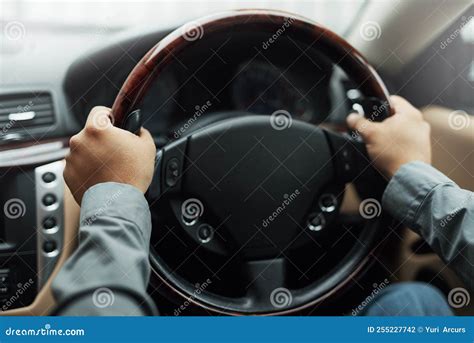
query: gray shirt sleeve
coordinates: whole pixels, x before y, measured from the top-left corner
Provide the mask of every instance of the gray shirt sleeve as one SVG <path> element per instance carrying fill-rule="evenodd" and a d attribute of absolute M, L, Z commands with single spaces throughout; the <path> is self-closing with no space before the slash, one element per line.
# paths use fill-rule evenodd
<path fill-rule="evenodd" d="M 53 282 L 53 293 L 59 305 L 57 313 L 63 315 L 133 315 L 156 314 L 156 308 L 146 292 L 150 274 L 150 268 L 148 255 L 151 230 L 151 218 L 147 201 L 139 190 L 132 186 L 124 184 L 110 182 L 96 185 L 87 190 L 82 199 L 81 209 L 78 247 L 62 268 Z"/>
<path fill-rule="evenodd" d="M 389 183 L 384 193 L 382 201 L 383 206 L 394 218 L 403 223 L 421 235 L 432 248 L 460 277 L 470 289 L 474 289 L 473 283 L 474 277 L 474 193 L 460 188 L 451 180 L 439 171 L 427 164 L 420 162 L 411 162 L 401 167 Z"/>

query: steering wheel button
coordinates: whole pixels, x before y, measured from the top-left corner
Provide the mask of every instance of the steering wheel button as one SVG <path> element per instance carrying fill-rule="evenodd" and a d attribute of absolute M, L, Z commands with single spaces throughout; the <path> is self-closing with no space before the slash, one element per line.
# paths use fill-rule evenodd
<path fill-rule="evenodd" d="M 168 165 L 170 170 L 173 171 L 178 171 L 178 163 L 176 159 L 172 159 L 172 161 L 171 159 Z"/>
<path fill-rule="evenodd" d="M 202 243 L 206 243 L 210 241 L 213 238 L 214 232 L 213 228 L 210 225 L 206 224 L 201 224 L 203 225 L 199 226 L 197 234 L 199 239 L 201 242 Z"/>
<path fill-rule="evenodd" d="M 56 203 L 57 200 L 55 195 L 50 193 L 49 193 L 45 195 L 44 196 L 42 200 L 42 201 L 45 206 L 50 206 Z"/>
<path fill-rule="evenodd" d="M 332 194 L 323 194 L 319 199 L 318 204 L 320 209 L 324 212 L 328 213 L 333 212 L 336 208 L 337 204 L 337 200 L 335 196 Z"/>
<path fill-rule="evenodd" d="M 172 187 L 176 185 L 180 176 L 179 169 L 179 163 L 177 158 L 173 158 L 168 161 L 168 162 L 166 166 L 165 177 L 165 181 L 167 186 Z"/>
<path fill-rule="evenodd" d="M 316 214 L 311 217 L 308 224 L 308 228 L 312 231 L 320 231 L 325 227 L 326 223 L 326 222 L 325 218 L 323 214 Z"/>

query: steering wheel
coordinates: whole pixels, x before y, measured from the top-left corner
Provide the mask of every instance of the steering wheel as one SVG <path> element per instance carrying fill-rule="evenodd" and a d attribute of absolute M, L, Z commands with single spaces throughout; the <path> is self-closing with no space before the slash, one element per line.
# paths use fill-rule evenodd
<path fill-rule="evenodd" d="M 251 115 L 244 113 L 191 131 L 165 146 L 158 152 L 154 180 L 147 194 L 148 201 L 167 203 L 177 222 L 177 229 L 185 232 L 205 253 L 206 263 L 212 264 L 212 259 L 222 259 L 221 269 L 238 259 L 243 288 L 233 294 L 220 291 L 226 287 L 239 288 L 216 276 L 220 269 L 202 278 L 200 286 L 168 264 L 160 251 L 152 248 L 150 258 L 153 271 L 173 292 L 202 307 L 225 314 L 287 314 L 318 303 L 334 294 L 364 269 L 373 250 L 391 219 L 381 210 L 379 201 L 385 185 L 383 178 L 371 167 L 364 145 L 357 136 L 335 132 L 293 118 L 283 109 L 270 115 Z M 313 49 L 344 70 L 374 109 L 364 114 L 374 120 L 381 120 L 392 113 L 387 90 L 377 73 L 355 49 L 334 33 L 305 18 L 279 11 L 244 10 L 228 12 L 204 18 L 176 30 L 159 42 L 140 60 L 126 80 L 117 96 L 112 109 L 114 125 L 134 131 L 141 125 L 140 105 L 152 82 L 168 66 L 178 63 L 183 52 L 191 53 L 205 41 L 237 34 L 251 36 L 257 33 L 273 38 L 276 50 L 277 41 L 290 37 L 308 49 Z M 337 252 L 338 257 L 329 261 L 319 276 L 298 289 L 289 279 L 288 269 L 293 263 L 288 258 L 288 250 L 295 249 L 307 256 L 328 253 L 333 247 L 330 243 L 344 233 L 333 227 L 338 219 L 345 183 L 360 181 L 357 189 L 371 200 L 361 231 L 354 235 L 352 248 Z M 202 285 L 213 282 L 222 286 L 203 289 Z M 189 246 L 188 256 L 194 254 L 194 247 Z"/>

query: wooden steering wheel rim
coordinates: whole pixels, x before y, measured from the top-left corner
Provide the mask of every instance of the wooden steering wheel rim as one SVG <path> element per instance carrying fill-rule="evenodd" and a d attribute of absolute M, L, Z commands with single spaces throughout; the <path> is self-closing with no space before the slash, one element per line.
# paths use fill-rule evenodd
<path fill-rule="evenodd" d="M 205 17 L 175 30 L 150 49 L 134 68 L 122 86 L 114 102 L 112 109 L 112 120 L 115 126 L 122 127 L 125 119 L 128 114 L 137 108 L 154 80 L 166 66 L 172 63 L 179 52 L 199 42 L 202 37 L 229 30 L 237 31 L 241 29 L 251 30 L 257 32 L 268 32 L 270 37 L 281 28 L 283 24 L 291 22 L 285 29 L 285 35 L 290 35 L 299 41 L 322 51 L 332 61 L 340 66 L 353 80 L 365 96 L 378 98 L 382 103 L 387 104 L 387 113 L 393 114 L 393 110 L 390 104 L 388 91 L 378 74 L 358 51 L 342 38 L 333 32 L 306 18 L 285 12 L 272 10 L 235 10 Z"/>

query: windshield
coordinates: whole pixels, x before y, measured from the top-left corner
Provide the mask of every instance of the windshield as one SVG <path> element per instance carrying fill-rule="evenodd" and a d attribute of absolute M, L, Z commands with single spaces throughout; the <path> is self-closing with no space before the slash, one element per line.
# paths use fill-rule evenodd
<path fill-rule="evenodd" d="M 158 28 L 169 28 L 174 27 L 196 18 L 221 11 L 233 9 L 254 8 L 279 9 L 306 16 L 326 26 L 337 33 L 343 35 L 355 18 L 366 1 L 361 0 L 279 1 L 270 0 L 264 1 L 251 1 L 239 0 L 224 1 L 220 0 L 196 1 L 163 0 L 159 1 L 53 1 L 30 0 L 0 0 L 0 19 L 4 24 L 16 20 L 21 29 L 32 31 L 48 31 L 54 34 L 64 34 L 68 32 L 74 32 L 78 34 L 94 31 L 96 35 L 109 35 L 128 28 L 147 27 Z"/>

